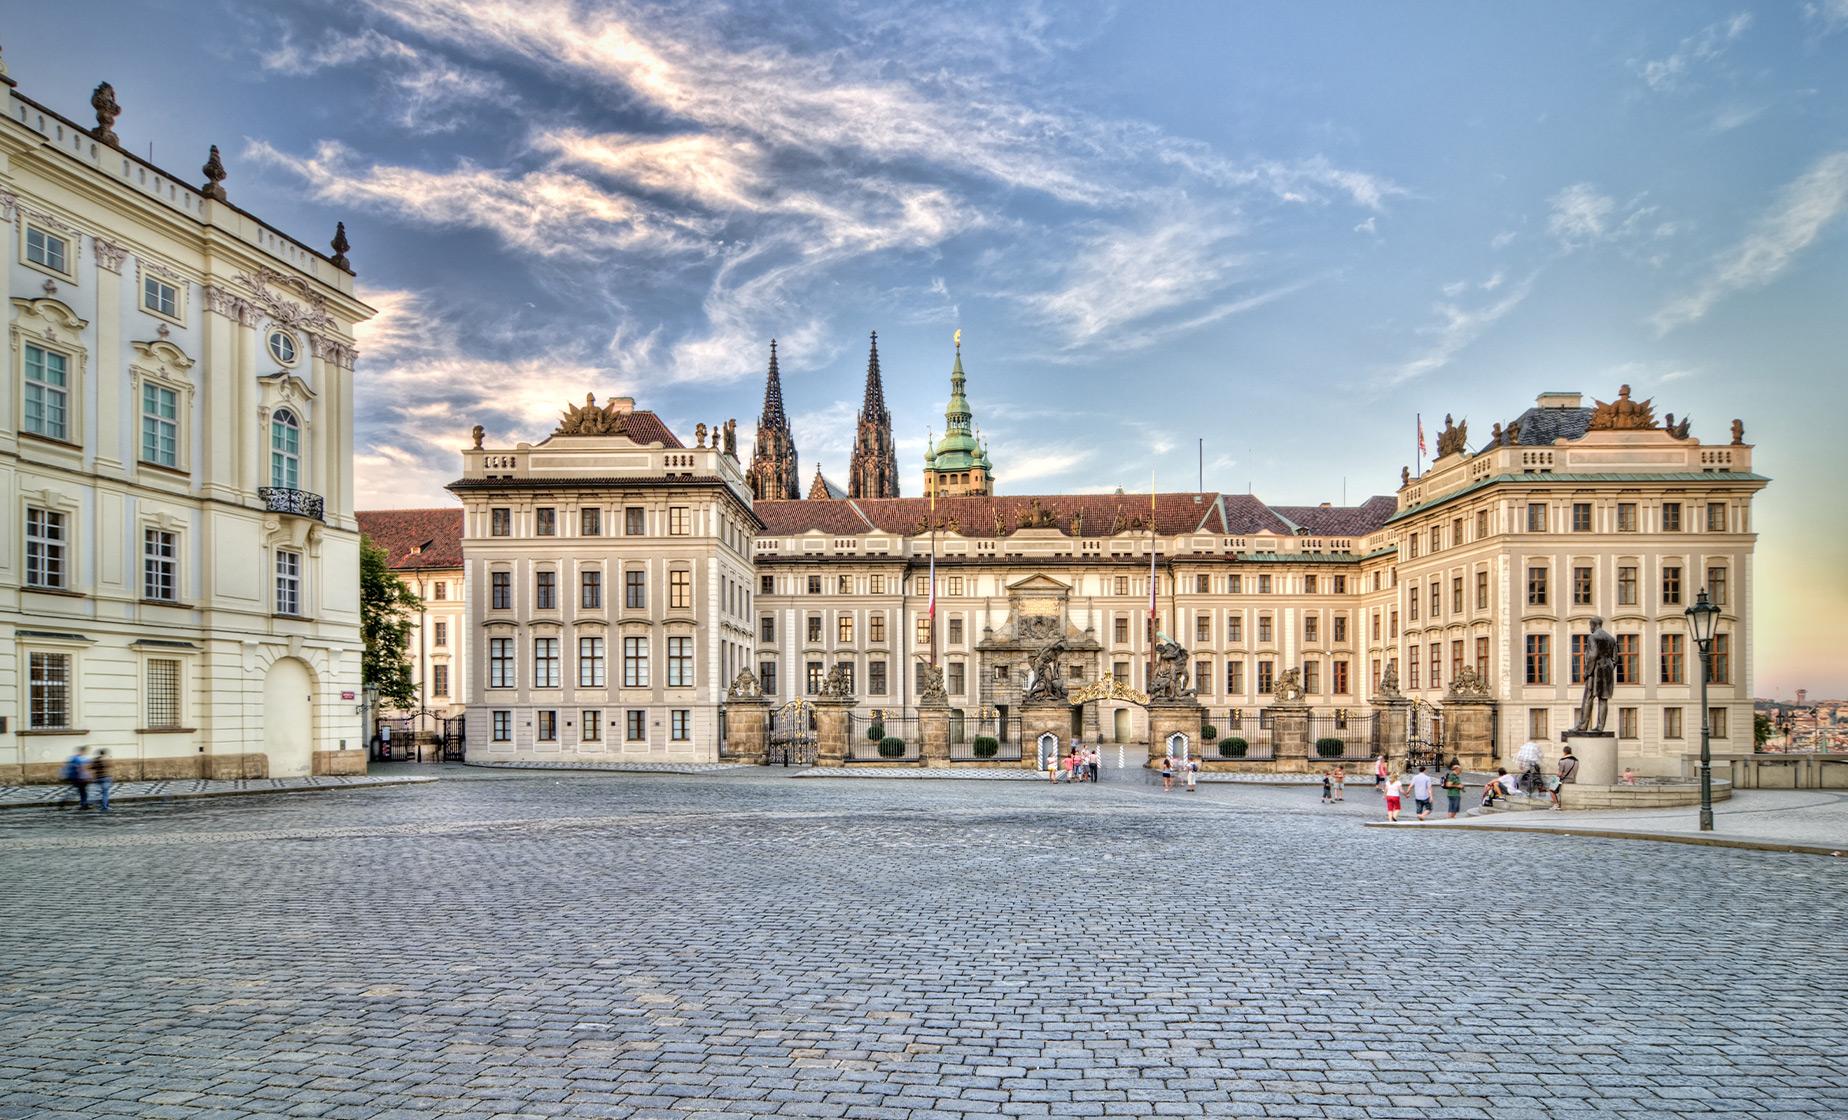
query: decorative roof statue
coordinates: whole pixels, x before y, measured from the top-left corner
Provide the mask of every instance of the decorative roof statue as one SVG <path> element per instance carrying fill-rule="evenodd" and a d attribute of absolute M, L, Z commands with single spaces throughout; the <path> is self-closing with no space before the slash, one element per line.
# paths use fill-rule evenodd
<path fill-rule="evenodd" d="M 1501 422 L 1495 422 L 1492 427 L 1491 438 L 1491 444 L 1494 446 L 1501 446 L 1504 442 L 1504 432 Z"/>
<path fill-rule="evenodd" d="M 1459 425 L 1454 423 L 1450 414 L 1445 415 L 1445 427 L 1439 434 L 1437 440 L 1437 457 L 1442 458 L 1449 455 L 1461 453 L 1465 450 L 1467 438 L 1467 421 Z"/>
<path fill-rule="evenodd" d="M 726 695 L 728 700 L 755 700 L 763 698 L 762 688 L 756 676 L 749 668 L 742 669 L 728 687 Z"/>
<path fill-rule="evenodd" d="M 1732 445 L 1737 446 L 1743 445 L 1744 427 L 1741 419 L 1733 419 L 1731 426 L 1731 441 Z"/>
<path fill-rule="evenodd" d="M 1488 684 L 1473 666 L 1464 666 L 1453 674 L 1449 689 L 1449 700 L 1464 700 L 1487 699 L 1491 696 Z"/>
<path fill-rule="evenodd" d="M 696 443 L 696 447 L 702 449 L 705 447 L 707 428 L 706 424 L 702 422 L 696 424 L 695 431 Z"/>
<path fill-rule="evenodd" d="M 594 394 L 587 394 L 585 403 L 582 407 L 569 405 L 561 416 L 561 422 L 553 435 L 604 436 L 623 434 L 626 430 L 626 414 L 616 410 L 613 402 L 599 407 L 595 402 Z"/>
<path fill-rule="evenodd" d="M 201 169 L 206 178 L 206 182 L 200 190 L 208 197 L 218 201 L 225 201 L 228 197 L 222 185 L 228 174 L 220 156 L 219 148 L 213 144 L 210 148 L 208 159 Z"/>
<path fill-rule="evenodd" d="M 1401 477 L 1401 487 L 1409 486 L 1411 479 L 1410 470 L 1409 466 L 1402 466 Z"/>
<path fill-rule="evenodd" d="M 485 436 L 485 430 L 482 425 L 476 424 L 471 430 L 471 435 L 473 442 L 473 449 L 478 450 L 482 449 Z"/>
<path fill-rule="evenodd" d="M 725 454 L 732 459 L 737 460 L 736 429 L 736 419 L 732 418 L 725 421 L 723 429 L 723 449 Z"/>
<path fill-rule="evenodd" d="M 1639 402 L 1631 400 L 1631 388 L 1628 384 L 1620 386 L 1617 400 L 1610 402 L 1597 401 L 1588 429 L 1596 431 L 1617 430 L 1648 430 L 1656 428 L 1653 412 L 1652 399 Z"/>
<path fill-rule="evenodd" d="M 94 137 L 105 144 L 119 147 L 119 137 L 112 127 L 122 112 L 111 83 L 101 82 L 93 92 L 91 103 L 96 113 L 97 125 L 91 132 Z"/>
<path fill-rule="evenodd" d="M 1674 413 L 1670 412 L 1665 415 L 1663 427 L 1674 439 L 1683 440 L 1688 438 L 1691 418 L 1685 416 L 1677 423 Z"/>
<path fill-rule="evenodd" d="M 329 259 L 333 265 L 344 270 L 351 272 L 350 262 L 345 254 L 351 247 L 346 234 L 343 221 L 337 223 L 336 233 L 329 245 L 334 251 L 334 255 Z"/>

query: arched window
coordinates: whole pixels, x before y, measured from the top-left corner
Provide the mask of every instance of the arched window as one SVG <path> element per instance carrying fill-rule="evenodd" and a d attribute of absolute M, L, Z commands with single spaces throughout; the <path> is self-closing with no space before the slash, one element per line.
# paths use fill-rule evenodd
<path fill-rule="evenodd" d="M 270 485 L 277 488 L 298 489 L 300 480 L 301 426 L 290 409 L 279 409 L 272 416 L 270 426 L 271 473 Z"/>

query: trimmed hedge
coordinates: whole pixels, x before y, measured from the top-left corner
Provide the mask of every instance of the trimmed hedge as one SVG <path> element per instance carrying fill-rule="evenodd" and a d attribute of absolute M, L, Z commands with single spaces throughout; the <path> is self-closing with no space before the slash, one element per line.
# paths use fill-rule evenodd
<path fill-rule="evenodd" d="M 869 727 L 866 736 L 868 741 L 876 743 L 883 741 L 886 737 L 886 730 L 882 724 L 875 723 Z"/>
<path fill-rule="evenodd" d="M 1211 741 L 1217 738 L 1218 732 L 1216 727 L 1210 724 L 1204 724 L 1201 729 L 1201 735 L 1204 740 Z"/>
<path fill-rule="evenodd" d="M 1316 747 L 1319 758 L 1340 758 L 1345 752 L 1345 744 L 1343 740 L 1337 737 L 1323 737 L 1316 740 Z"/>
<path fill-rule="evenodd" d="M 975 758 L 986 759 L 995 757 L 999 751 L 999 743 L 996 738 L 988 736 L 977 736 L 972 742 L 972 752 Z"/>
<path fill-rule="evenodd" d="M 1243 758 L 1248 753 L 1249 745 L 1246 739 L 1238 737 L 1229 737 L 1219 742 L 1218 749 L 1221 756 L 1229 758 Z"/>
<path fill-rule="evenodd" d="M 897 737 L 885 737 L 878 744 L 879 755 L 886 758 L 901 758 L 904 754 L 906 745 L 904 739 Z"/>

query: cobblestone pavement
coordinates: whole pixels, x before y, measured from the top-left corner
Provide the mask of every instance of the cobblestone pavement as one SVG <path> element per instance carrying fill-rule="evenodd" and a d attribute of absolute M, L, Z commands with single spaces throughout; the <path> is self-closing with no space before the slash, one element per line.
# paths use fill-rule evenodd
<path fill-rule="evenodd" d="M 405 768 L 397 773 L 360 775 L 323 775 L 288 778 L 232 779 L 177 779 L 113 782 L 110 795 L 112 806 L 137 801 L 253 794 L 294 793 L 353 789 L 434 780 L 426 771 Z M 0 808 L 42 807 L 68 803 L 75 805 L 77 797 L 67 783 L 18 786 L 0 786 Z M 97 802 L 96 790 L 91 788 L 91 801 Z"/>
<path fill-rule="evenodd" d="M 780 1116 L 947 1120 L 969 1116 L 1249 1116 L 1459 1118 L 1829 1116 L 1848 1114 L 1848 1069 L 1839 1040 L 1847 1009 L 1848 865 L 1813 858 L 1561 836 L 1528 845 L 1501 834 L 1363 829 L 1379 805 L 1367 791 L 1327 809 L 1313 790 L 1223 786 L 1170 795 L 1130 781 L 1072 788 L 1010 782 L 793 781 L 778 775 L 624 775 L 472 770 L 466 779 L 321 797 L 133 805 L 110 815 L 0 814 L 0 1117 L 216 1120 L 250 1116 L 730 1118 Z"/>

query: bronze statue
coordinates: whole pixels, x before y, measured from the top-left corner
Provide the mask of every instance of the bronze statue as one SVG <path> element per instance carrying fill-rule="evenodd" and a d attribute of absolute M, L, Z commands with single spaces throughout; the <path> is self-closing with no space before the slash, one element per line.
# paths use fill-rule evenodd
<path fill-rule="evenodd" d="M 1059 635 L 1036 652 L 1028 675 L 1027 683 L 1022 695 L 1023 701 L 1064 701 L 1067 697 L 1067 691 L 1060 672 L 1059 657 L 1068 648 L 1063 637 Z"/>
<path fill-rule="evenodd" d="M 1572 730 L 1576 734 L 1604 735 L 1608 714 L 1608 704 L 1614 689 L 1618 647 L 1616 638 L 1604 629 L 1601 616 L 1589 619 L 1590 631 L 1584 655 L 1584 692 L 1577 721 Z"/>

